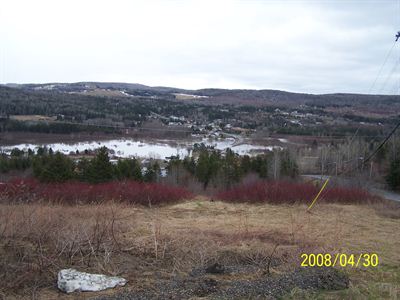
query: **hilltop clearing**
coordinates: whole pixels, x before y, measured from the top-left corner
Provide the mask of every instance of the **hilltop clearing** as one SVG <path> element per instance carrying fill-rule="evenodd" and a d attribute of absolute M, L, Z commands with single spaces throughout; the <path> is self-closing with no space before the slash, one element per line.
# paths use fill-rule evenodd
<path fill-rule="evenodd" d="M 350 298 L 394 298 L 400 284 L 399 228 L 400 218 L 392 213 L 400 208 L 389 204 L 359 205 L 318 204 L 310 214 L 306 212 L 307 205 L 232 204 L 215 201 L 205 198 L 196 198 L 190 201 L 172 205 L 150 208 L 112 204 L 75 206 L 64 206 L 39 204 L 1 205 L 0 225 L 1 277 L 0 295 L 6 298 L 36 297 L 42 299 L 87 299 L 95 297 L 105 297 L 109 299 L 163 299 L 167 295 L 177 299 L 204 297 L 211 299 L 226 295 L 233 299 L 252 298 L 255 292 L 264 297 L 292 297 L 296 299 L 322 295 L 331 299 Z M 122 276 L 129 281 L 126 287 L 99 293 L 88 293 L 68 295 L 58 292 L 55 286 L 57 272 L 66 266 L 84 271 Z M 380 264 L 376 267 L 300 268 L 301 253 L 377 253 Z M 386 211 L 391 211 L 390 217 L 385 215 Z"/>

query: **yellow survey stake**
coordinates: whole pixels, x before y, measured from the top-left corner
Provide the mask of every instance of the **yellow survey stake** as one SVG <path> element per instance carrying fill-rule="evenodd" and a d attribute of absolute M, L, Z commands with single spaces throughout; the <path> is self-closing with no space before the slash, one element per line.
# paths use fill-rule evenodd
<path fill-rule="evenodd" d="M 320 195 L 325 188 L 329 180 L 329 178 L 327 178 L 320 190 L 314 199 L 311 204 L 308 208 L 309 211 L 318 199 Z"/>

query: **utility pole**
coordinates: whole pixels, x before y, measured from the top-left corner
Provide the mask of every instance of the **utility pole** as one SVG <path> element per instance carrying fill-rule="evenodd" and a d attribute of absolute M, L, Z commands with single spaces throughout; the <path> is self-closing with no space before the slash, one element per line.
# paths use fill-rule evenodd
<path fill-rule="evenodd" d="M 370 172 L 369 177 L 371 180 L 372 176 L 373 164 L 373 161 L 371 161 L 370 166 Z"/>

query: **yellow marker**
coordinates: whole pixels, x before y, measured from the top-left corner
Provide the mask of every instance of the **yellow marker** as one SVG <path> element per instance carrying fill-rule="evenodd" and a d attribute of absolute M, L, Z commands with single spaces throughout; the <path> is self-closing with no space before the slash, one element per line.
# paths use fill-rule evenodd
<path fill-rule="evenodd" d="M 322 192 L 325 188 L 329 180 L 329 178 L 327 178 L 325 182 L 319 192 L 314 199 L 311 204 L 308 208 L 307 210 L 309 211 L 317 200 Z"/>

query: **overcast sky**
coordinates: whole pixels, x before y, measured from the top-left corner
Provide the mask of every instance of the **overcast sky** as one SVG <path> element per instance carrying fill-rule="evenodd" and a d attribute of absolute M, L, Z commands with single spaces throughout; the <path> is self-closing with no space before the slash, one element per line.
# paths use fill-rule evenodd
<path fill-rule="evenodd" d="M 277 1 L 124 1 L 38 0 L 32 1 L 0 0 L 0 83 L 30 83 L 96 81 L 126 82 L 187 88 L 203 88 L 207 87 L 273 89 L 314 93 L 346 92 L 375 93 L 398 93 L 400 86 L 400 41 L 394 45 L 394 36 L 400 28 L 400 0 Z M 385 58 L 392 47 L 392 51 L 375 85 L 373 85 Z"/>

